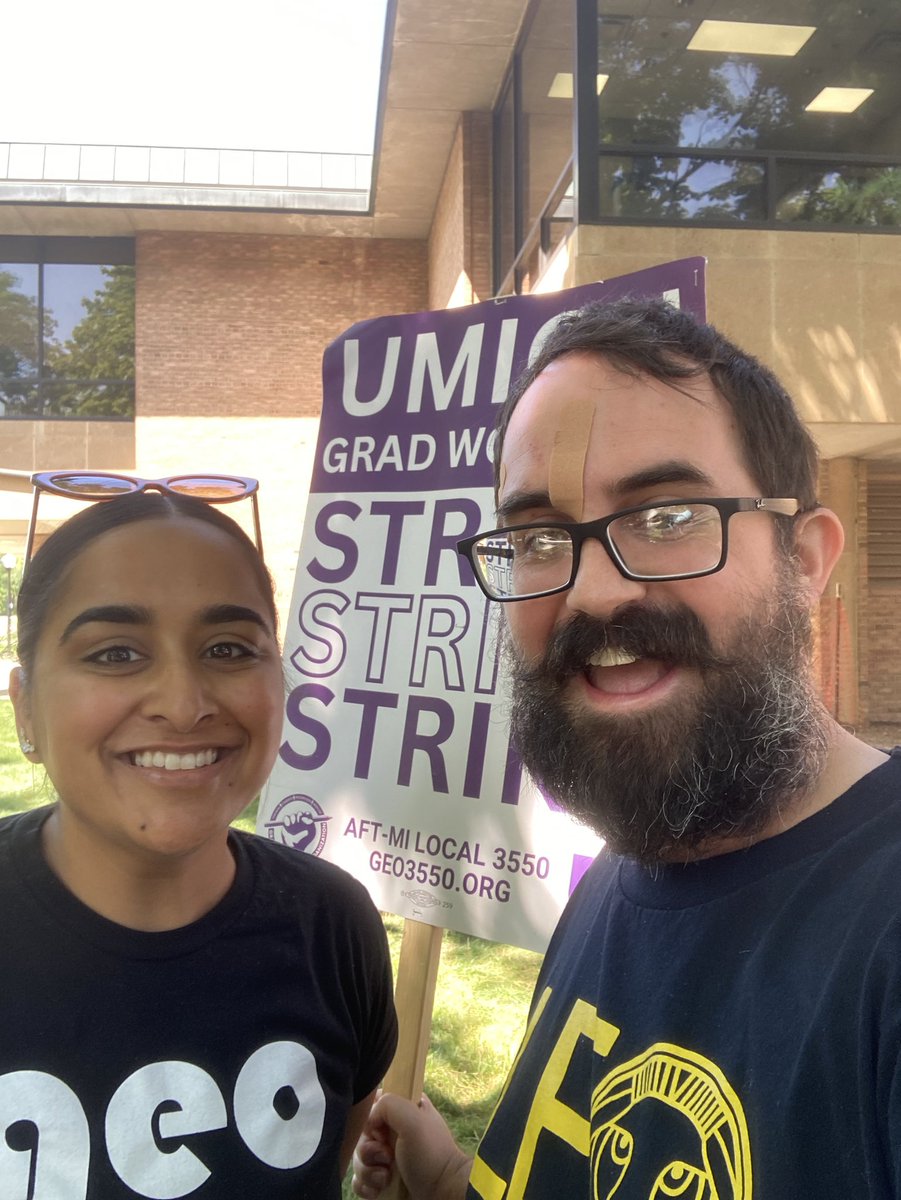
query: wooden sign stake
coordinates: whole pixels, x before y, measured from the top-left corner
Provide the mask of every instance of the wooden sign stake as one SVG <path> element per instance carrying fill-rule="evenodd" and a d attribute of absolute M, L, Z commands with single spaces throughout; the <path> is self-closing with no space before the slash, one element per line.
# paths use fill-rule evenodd
<path fill-rule="evenodd" d="M 417 1102 L 421 1099 L 429 1044 L 436 983 L 444 929 L 405 918 L 395 991 L 399 1028 L 399 1040 L 396 1054 L 383 1083 L 384 1089 Z M 393 1181 L 382 1194 L 384 1200 L 409 1200 L 409 1193 L 396 1174 Z"/>

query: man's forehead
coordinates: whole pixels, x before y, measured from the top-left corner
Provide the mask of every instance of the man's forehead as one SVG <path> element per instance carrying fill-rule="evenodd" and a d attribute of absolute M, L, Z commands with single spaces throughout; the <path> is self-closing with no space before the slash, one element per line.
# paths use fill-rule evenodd
<path fill-rule="evenodd" d="M 520 457 L 547 459 L 547 491 L 554 507 L 581 517 L 584 467 L 598 398 L 603 384 L 603 374 L 598 372 L 595 387 L 585 386 L 585 370 L 579 371 L 578 386 L 566 387 L 566 376 L 571 375 L 572 360 L 576 358 L 601 366 L 600 361 L 593 356 L 569 355 L 552 361 L 525 392 L 512 415 L 505 439 L 499 477 L 499 491 L 504 492 L 508 472 Z"/>
<path fill-rule="evenodd" d="M 499 498 L 507 492 L 531 491 L 542 480 L 553 507 L 582 520 L 587 457 L 594 429 L 605 444 L 604 465 L 615 478 L 619 473 L 620 457 L 651 460 L 699 455 L 703 458 L 709 434 L 723 451 L 738 452 L 734 416 L 707 374 L 668 382 L 643 373 L 622 370 L 600 356 L 580 351 L 560 357 L 548 365 L 526 390 L 511 416 L 505 437 L 499 472 Z M 728 440 L 714 436 L 716 430 Z"/>

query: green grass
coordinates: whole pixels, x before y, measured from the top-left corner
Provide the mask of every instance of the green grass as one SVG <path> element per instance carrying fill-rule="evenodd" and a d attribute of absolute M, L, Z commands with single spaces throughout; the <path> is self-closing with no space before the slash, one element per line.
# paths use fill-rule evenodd
<path fill-rule="evenodd" d="M 48 802 L 50 794 L 46 784 L 44 772 L 27 761 L 19 748 L 11 701 L 0 698 L 0 816 L 30 808 Z"/>
<path fill-rule="evenodd" d="M 493 1110 L 525 1028 L 528 1006 L 542 956 L 533 952 L 450 931 L 443 938 L 424 1089 L 449 1124 L 459 1144 L 471 1155 Z M 399 917 L 383 915 L 396 968 L 404 921 Z"/>
<path fill-rule="evenodd" d="M 443 940 L 425 1082 L 426 1091 L 467 1153 L 473 1153 L 495 1104 L 525 1026 L 528 1005 L 541 959 L 539 954 L 448 931 Z M 52 801 L 52 791 L 41 768 L 26 762 L 19 749 L 10 700 L 0 698 L 0 816 Z M 396 974 L 403 924 L 402 918 L 385 914 L 384 918 Z M 257 807 L 255 800 L 233 824 L 253 833 Z M 353 1195 L 345 1184 L 344 1197 Z"/>

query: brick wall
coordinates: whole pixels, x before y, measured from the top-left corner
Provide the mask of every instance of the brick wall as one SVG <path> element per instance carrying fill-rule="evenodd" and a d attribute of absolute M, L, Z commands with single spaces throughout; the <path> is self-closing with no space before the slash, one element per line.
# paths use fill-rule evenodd
<path fill-rule="evenodd" d="M 429 274 L 429 307 L 435 309 L 479 302 L 491 296 L 490 236 L 491 232 L 491 167 L 490 163 L 491 119 L 488 113 L 468 112 L 461 115 L 435 211 L 428 246 Z"/>
<path fill-rule="evenodd" d="M 429 309 L 452 307 L 473 302 L 472 286 L 466 271 L 463 169 L 463 126 L 461 121 L 457 128 L 435 210 L 428 245 L 429 283 Z"/>
<path fill-rule="evenodd" d="M 493 295 L 491 254 L 492 204 L 491 113 L 471 112 L 464 115 L 466 133 L 465 152 L 466 175 L 465 180 L 468 196 L 469 222 L 468 252 L 469 256 L 469 271 L 473 286 L 475 300 L 484 300 Z"/>
<path fill-rule="evenodd" d="M 427 303 L 425 243 L 370 239 L 145 233 L 137 239 L 137 415 L 315 416 L 319 413 L 321 359 L 325 346 L 352 323 L 369 317 L 422 309 Z"/>
<path fill-rule="evenodd" d="M 901 724 L 901 656 L 898 649 L 901 644 L 901 589 L 897 586 L 880 585 L 871 587 L 869 594 L 869 720 L 871 724 Z"/>
<path fill-rule="evenodd" d="M 427 308 L 427 259 L 425 242 L 302 237 L 164 234 L 140 234 L 137 246 L 137 383 L 135 454 L 138 472 L 153 476 L 200 470 L 250 475 L 260 480 L 260 510 L 267 561 L 276 583 L 278 607 L 284 625 L 292 587 L 321 405 L 321 364 L 324 347 L 353 323 L 371 317 Z M 238 504 L 229 513 L 246 524 L 250 513 Z"/>
<path fill-rule="evenodd" d="M 866 664 L 867 676 L 868 718 L 871 725 L 901 727 L 901 557 L 901 467 L 892 463 L 874 462 L 867 463 L 869 524 L 867 541 L 870 551 L 868 562 Z M 901 739 L 901 729 L 896 728 L 891 738 L 882 740 Z"/>

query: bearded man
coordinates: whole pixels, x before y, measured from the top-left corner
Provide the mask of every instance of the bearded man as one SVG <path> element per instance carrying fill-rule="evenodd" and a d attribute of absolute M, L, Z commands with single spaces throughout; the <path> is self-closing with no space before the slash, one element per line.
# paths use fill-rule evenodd
<path fill-rule="evenodd" d="M 358 1147 L 355 1189 L 361 1197 L 379 1196 L 395 1163 L 414 1200 L 663 1200 L 901 1198 L 901 761 L 858 740 L 834 721 L 818 697 L 811 669 L 811 615 L 843 547 L 841 523 L 816 500 L 816 453 L 811 439 L 774 375 L 711 328 L 660 302 L 591 305 L 562 319 L 502 409 L 496 455 L 497 527 L 460 544 L 488 598 L 504 604 L 506 652 L 513 679 L 512 728 L 524 764 L 547 792 L 606 839 L 607 849 L 590 868 L 560 919 L 538 981 L 525 1040 L 474 1161 L 461 1155 L 432 1107 L 383 1096 Z"/>

